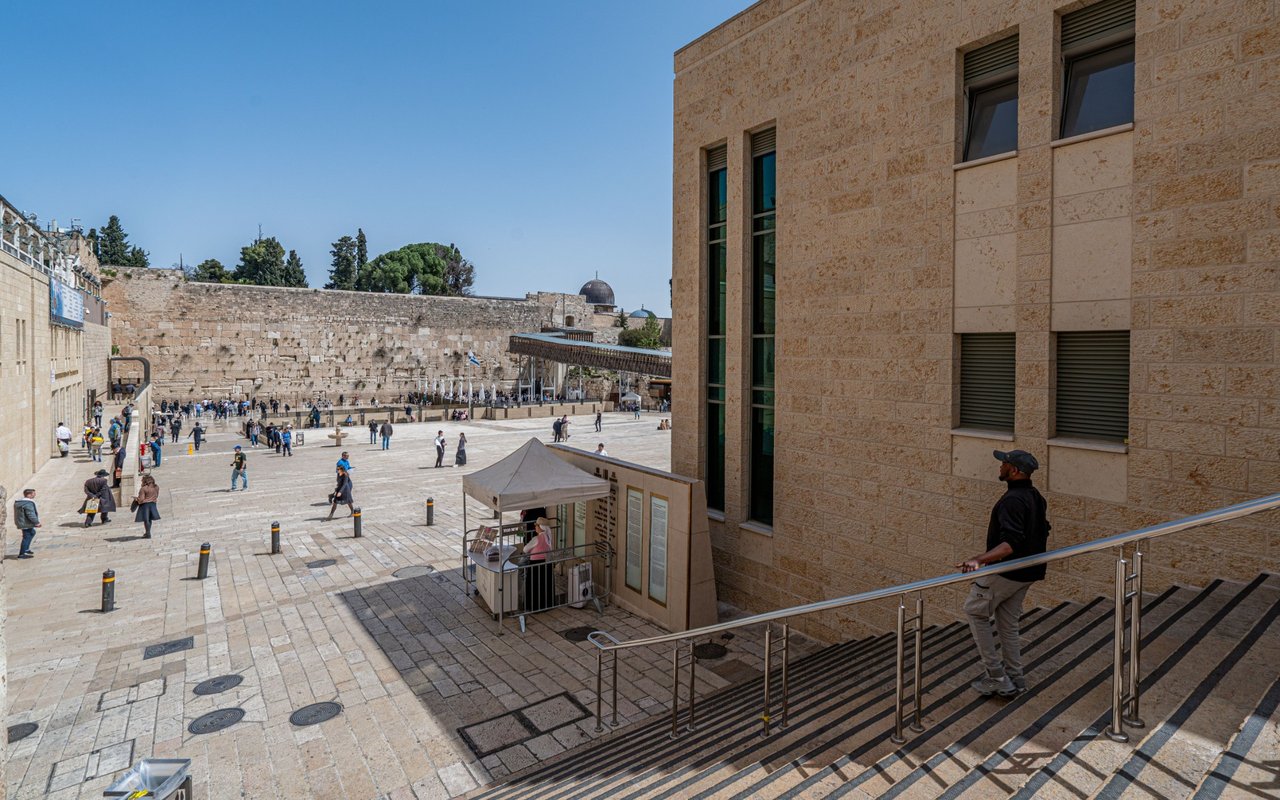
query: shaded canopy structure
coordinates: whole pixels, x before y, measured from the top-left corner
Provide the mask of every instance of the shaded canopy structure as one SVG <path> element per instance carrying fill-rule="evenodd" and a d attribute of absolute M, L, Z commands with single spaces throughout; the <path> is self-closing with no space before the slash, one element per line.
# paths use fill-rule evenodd
<path fill-rule="evenodd" d="M 538 438 L 532 438 L 518 449 L 492 465 L 462 478 L 464 494 L 495 510 L 532 508 L 588 501 L 609 495 L 610 483 L 570 464 L 556 456 Z"/>

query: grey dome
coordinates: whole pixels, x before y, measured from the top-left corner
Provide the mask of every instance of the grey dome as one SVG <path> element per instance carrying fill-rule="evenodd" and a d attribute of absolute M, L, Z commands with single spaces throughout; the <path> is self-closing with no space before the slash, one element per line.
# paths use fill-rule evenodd
<path fill-rule="evenodd" d="M 605 282 L 597 278 L 588 281 L 579 289 L 579 294 L 584 295 L 589 304 L 600 306 L 615 306 L 615 297 L 612 288 Z"/>
<path fill-rule="evenodd" d="M 634 311 L 629 314 L 629 317 L 634 318 L 656 318 L 657 315 L 653 312 L 642 307 Z"/>

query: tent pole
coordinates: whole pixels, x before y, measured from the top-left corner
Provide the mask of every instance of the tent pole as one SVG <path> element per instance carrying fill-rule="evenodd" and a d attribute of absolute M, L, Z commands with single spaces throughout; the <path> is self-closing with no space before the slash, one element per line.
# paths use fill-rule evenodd
<path fill-rule="evenodd" d="M 470 568 L 468 562 L 468 555 L 469 545 L 467 539 L 468 528 L 467 527 L 467 498 L 464 490 L 462 501 L 464 514 L 463 537 L 463 545 L 462 562 L 465 592 L 468 597 L 472 597 L 472 589 L 470 577 Z"/>
<path fill-rule="evenodd" d="M 499 607 L 497 617 L 497 635 L 503 635 L 503 614 L 505 607 L 506 566 L 508 559 L 503 553 L 505 542 L 505 535 L 501 523 L 501 502 L 500 497 L 497 504 L 499 520 L 497 535 L 497 542 L 499 550 L 499 578 L 498 582 L 499 594 Z M 518 577 L 517 579 L 517 592 L 518 590 Z"/>

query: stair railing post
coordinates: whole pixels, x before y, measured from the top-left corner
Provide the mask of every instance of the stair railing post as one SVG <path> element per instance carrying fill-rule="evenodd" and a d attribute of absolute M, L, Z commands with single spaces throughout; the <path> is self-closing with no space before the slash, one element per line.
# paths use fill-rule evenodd
<path fill-rule="evenodd" d="M 689 698 L 689 709 L 688 720 L 686 726 L 686 730 L 691 732 L 695 730 L 695 673 L 696 659 L 694 653 L 694 642 L 691 638 L 689 641 L 689 682 L 688 686 Z"/>
<path fill-rule="evenodd" d="M 782 653 L 781 676 L 782 706 L 781 719 L 779 725 L 780 729 L 785 729 L 788 724 L 789 700 L 788 670 L 789 652 L 789 623 L 784 622 L 782 628 Z"/>
<path fill-rule="evenodd" d="M 1133 556 L 1132 590 L 1128 593 L 1131 598 L 1130 605 L 1129 669 L 1127 690 L 1128 706 L 1124 721 L 1129 726 L 1144 728 L 1146 723 L 1139 716 L 1141 666 L 1141 633 L 1143 570 L 1143 541 L 1138 541 L 1135 545 Z"/>
<path fill-rule="evenodd" d="M 598 649 L 597 650 L 596 691 L 596 725 L 594 731 L 598 734 L 604 730 L 602 719 L 602 691 L 603 651 Z"/>
<path fill-rule="evenodd" d="M 618 652 L 614 649 L 612 661 L 612 683 L 611 726 L 616 727 L 619 725 L 618 720 Z"/>
<path fill-rule="evenodd" d="M 891 741 L 896 744 L 901 744 L 906 742 L 903 727 L 905 654 L 904 650 L 906 613 L 905 602 L 905 596 L 900 596 L 897 612 L 895 649 L 895 690 L 894 713 L 894 732 L 891 736 Z"/>
<path fill-rule="evenodd" d="M 924 620 L 924 606 L 923 593 L 918 593 L 916 599 L 913 665 L 913 699 L 914 703 L 913 720 L 910 729 L 916 732 L 923 732 L 924 728 L 922 724 L 922 695 L 923 691 L 922 676 L 922 655 Z"/>
<path fill-rule="evenodd" d="M 763 691 L 762 736 L 767 737 L 770 733 L 770 689 L 771 667 L 771 624 L 766 623 L 764 642 L 764 662 Z"/>
<path fill-rule="evenodd" d="M 1126 630 L 1125 613 L 1128 562 L 1122 557 L 1116 561 L 1115 582 L 1115 596 L 1113 650 L 1112 718 L 1106 732 L 1107 737 L 1118 742 L 1128 742 L 1130 737 L 1124 732 L 1125 675 L 1124 639 Z"/>
<path fill-rule="evenodd" d="M 679 654 L 679 643 L 673 644 L 672 663 L 672 690 L 671 713 L 671 725 L 670 738 L 675 739 L 679 737 L 678 726 L 678 706 L 679 672 L 678 666 Z"/>

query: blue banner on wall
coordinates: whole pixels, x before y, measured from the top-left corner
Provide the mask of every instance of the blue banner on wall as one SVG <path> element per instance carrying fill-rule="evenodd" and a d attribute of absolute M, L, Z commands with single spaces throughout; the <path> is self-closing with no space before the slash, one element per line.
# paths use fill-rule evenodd
<path fill-rule="evenodd" d="M 50 277 L 50 307 L 51 321 L 56 324 L 82 329 L 84 322 L 84 306 L 83 297 L 77 289 L 55 278 Z"/>

